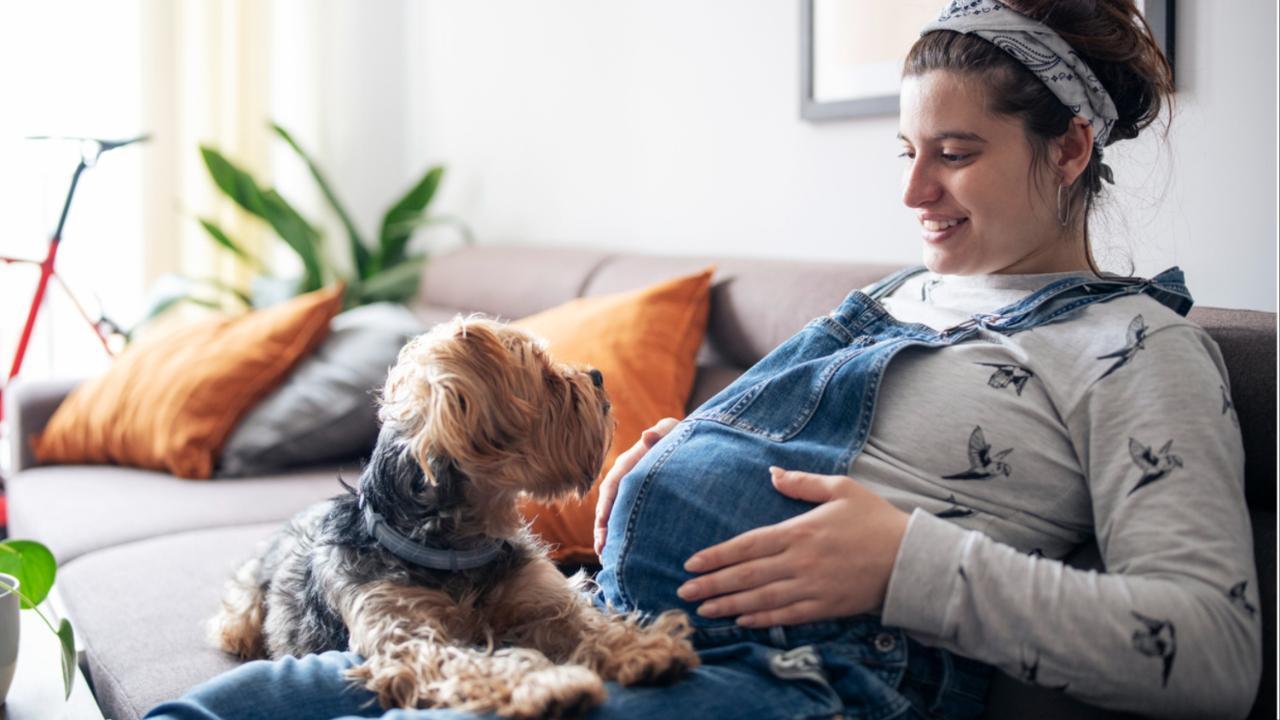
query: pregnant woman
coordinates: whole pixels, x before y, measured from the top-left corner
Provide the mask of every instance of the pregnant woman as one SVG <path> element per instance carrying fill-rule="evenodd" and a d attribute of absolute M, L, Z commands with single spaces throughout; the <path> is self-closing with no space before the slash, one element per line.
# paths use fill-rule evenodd
<path fill-rule="evenodd" d="M 980 717 L 992 668 L 1095 704 L 1162 716 L 1244 716 L 1260 674 L 1260 617 L 1243 487 L 1243 451 L 1221 355 L 1204 331 L 1184 318 L 1193 301 L 1176 268 L 1147 279 L 1099 273 L 1089 247 L 1089 220 L 1110 173 L 1103 150 L 1148 128 L 1170 100 L 1170 70 L 1132 1 L 956 0 L 924 30 L 905 61 L 899 131 L 903 160 L 903 201 L 920 221 L 925 268 L 904 271 L 851 294 L 830 314 L 816 319 L 681 423 L 662 422 L 617 463 L 602 487 L 598 532 L 600 600 L 622 610 L 690 612 L 703 665 L 670 687 L 617 688 L 591 718 Z M 243 666 L 151 711 L 154 718 L 380 716 L 368 693 L 343 682 L 342 672 L 362 659 L 337 652 Z M 1074 569 L 1061 559 L 1089 539 L 1097 542 L 1107 573 Z M 460 717 L 449 710 L 407 710 L 383 718 Z"/>

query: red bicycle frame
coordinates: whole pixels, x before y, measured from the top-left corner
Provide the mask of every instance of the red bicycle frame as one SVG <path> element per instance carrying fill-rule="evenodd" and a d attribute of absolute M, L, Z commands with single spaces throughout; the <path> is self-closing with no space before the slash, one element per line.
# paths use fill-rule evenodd
<path fill-rule="evenodd" d="M 26 264 L 39 266 L 40 275 L 7 379 L 0 387 L 0 423 L 4 418 L 3 390 L 20 372 L 49 283 L 50 279 L 56 279 L 83 319 L 89 324 L 109 355 L 114 355 L 109 342 L 110 335 L 118 331 L 117 326 L 101 314 L 97 321 L 92 320 L 61 277 L 56 271 L 55 266 L 65 224 L 78 182 L 85 169 L 93 166 L 104 152 L 147 139 L 146 135 L 126 140 L 115 141 L 75 138 L 89 147 L 82 147 L 81 158 L 73 174 L 57 226 L 50 240 L 45 259 L 39 260 L 0 256 L 0 260 L 7 264 Z"/>

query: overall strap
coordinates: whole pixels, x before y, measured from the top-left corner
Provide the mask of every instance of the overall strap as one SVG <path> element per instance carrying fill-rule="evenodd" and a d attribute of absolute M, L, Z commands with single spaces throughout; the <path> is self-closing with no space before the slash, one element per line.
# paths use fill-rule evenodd
<path fill-rule="evenodd" d="M 898 271 L 868 286 L 862 291 L 873 299 L 878 300 L 894 291 L 910 278 L 927 270 L 925 266 L 919 265 Z"/>
<path fill-rule="evenodd" d="M 1195 303 L 1184 283 L 1184 276 L 1180 269 L 1173 267 L 1152 278 L 1082 276 L 1067 278 L 1052 283 L 1014 304 L 1001 309 L 990 315 L 974 317 L 974 323 L 998 331 L 1015 332 L 1056 321 L 1091 304 L 1105 302 L 1128 295 L 1147 294 L 1184 317 Z"/>

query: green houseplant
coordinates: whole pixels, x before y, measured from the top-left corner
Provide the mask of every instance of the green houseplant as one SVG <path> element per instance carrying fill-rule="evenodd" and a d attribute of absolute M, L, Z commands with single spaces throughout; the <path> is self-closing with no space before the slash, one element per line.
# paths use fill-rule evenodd
<path fill-rule="evenodd" d="M 56 629 L 37 607 L 47 596 L 55 580 L 57 565 L 52 552 L 41 543 L 29 540 L 9 539 L 0 542 L 0 572 L 17 579 L 17 587 L 10 586 L 7 582 L 0 580 L 0 588 L 19 595 L 21 609 L 32 609 L 59 639 L 61 648 L 61 668 L 64 684 L 65 698 L 70 696 L 76 669 L 74 632 L 68 619 L 63 618 Z"/>
<path fill-rule="evenodd" d="M 283 126 L 273 123 L 269 126 L 303 161 L 327 202 L 339 218 L 346 233 L 345 247 L 349 254 L 350 275 L 335 268 L 328 257 L 321 232 L 274 188 L 265 187 L 212 146 L 200 146 L 201 157 L 216 187 L 245 211 L 267 223 L 281 240 L 299 257 L 304 272 L 285 294 L 298 294 L 313 291 L 338 278 L 344 281 L 348 288 L 344 302 L 347 308 L 381 301 L 404 302 L 415 295 L 427 253 L 411 251 L 410 240 L 415 230 L 426 225 L 447 223 L 456 226 L 465 244 L 473 241 L 468 227 L 452 217 L 428 217 L 427 210 L 444 176 L 444 166 L 433 166 L 385 211 L 375 239 L 370 242 L 357 228 L 319 166 Z M 186 278 L 182 283 L 171 283 L 171 290 L 153 299 L 147 318 L 154 317 L 181 300 L 217 308 L 218 303 L 207 295 L 208 290 L 246 307 L 255 303 L 248 293 L 215 280 Z M 253 269 L 262 280 L 272 276 L 266 265 L 212 220 L 201 216 L 197 220 L 213 242 Z"/>

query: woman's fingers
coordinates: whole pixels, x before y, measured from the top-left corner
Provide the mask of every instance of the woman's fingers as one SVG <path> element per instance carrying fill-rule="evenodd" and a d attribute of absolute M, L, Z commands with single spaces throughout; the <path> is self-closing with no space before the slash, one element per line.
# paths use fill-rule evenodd
<path fill-rule="evenodd" d="M 668 417 L 661 420 L 652 427 L 645 430 L 640 438 L 631 448 L 619 455 L 600 485 L 595 516 L 594 539 L 594 550 L 598 556 L 602 554 L 607 538 L 607 526 L 613 504 L 616 499 L 618 488 L 622 477 L 632 470 L 654 445 L 671 431 L 678 423 L 677 419 Z"/>
<path fill-rule="evenodd" d="M 711 618 L 750 615 L 774 612 L 803 601 L 810 600 L 811 592 L 802 583 L 788 579 L 771 583 L 745 591 L 719 597 L 702 604 L 697 609 L 698 615 Z"/>
<path fill-rule="evenodd" d="M 677 591 L 678 597 L 690 602 L 757 588 L 779 580 L 790 579 L 793 575 L 785 562 L 779 562 L 775 555 L 764 558 L 729 566 L 718 571 L 697 577 L 683 584 Z"/>
<path fill-rule="evenodd" d="M 668 417 L 660 420 L 653 426 L 642 432 L 641 440 L 650 448 L 669 433 L 679 422 L 676 418 Z"/>
<path fill-rule="evenodd" d="M 697 552 L 685 562 L 685 570 L 692 573 L 705 573 L 727 566 L 746 561 L 778 554 L 786 549 L 786 543 L 784 539 L 785 529 L 780 525 L 771 525 L 750 530 L 726 541 Z"/>

